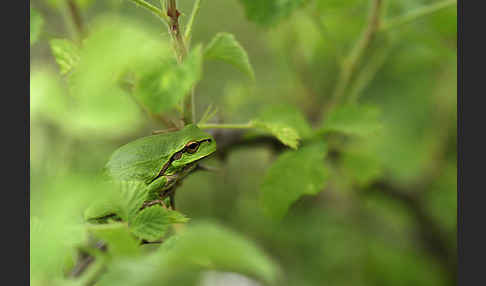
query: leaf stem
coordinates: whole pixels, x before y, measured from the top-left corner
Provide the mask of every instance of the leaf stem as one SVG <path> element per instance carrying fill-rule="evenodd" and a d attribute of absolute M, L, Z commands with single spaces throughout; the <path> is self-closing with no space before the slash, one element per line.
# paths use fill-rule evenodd
<path fill-rule="evenodd" d="M 170 21 L 169 17 L 165 14 L 162 12 L 164 11 L 155 6 L 143 0 L 129 0 L 140 6 L 146 9 L 154 14 L 160 18 L 168 25 L 169 21 Z"/>
<path fill-rule="evenodd" d="M 384 22 L 380 29 L 381 30 L 389 30 L 416 20 L 428 15 L 449 7 L 455 4 L 457 4 L 457 0 L 448 0 L 437 3 L 434 4 L 419 8 L 404 15 L 393 18 Z"/>
<path fill-rule="evenodd" d="M 187 44 L 188 43 L 189 43 L 192 32 L 192 28 L 196 17 L 199 12 L 201 4 L 201 0 L 196 0 L 194 4 L 193 9 L 191 13 L 190 18 L 185 31 L 184 38 Z"/>
<path fill-rule="evenodd" d="M 355 80 L 352 84 L 350 88 L 348 101 L 351 103 L 355 103 L 362 92 L 374 78 L 376 74 L 383 65 L 388 57 L 390 53 L 391 48 L 391 44 L 387 43 L 384 47 L 375 51 L 372 57 L 366 65 L 360 72 L 357 76 Z"/>
<path fill-rule="evenodd" d="M 363 31 L 361 37 L 344 61 L 341 70 L 336 86 L 332 95 L 330 106 L 333 106 L 344 94 L 358 65 L 365 51 L 369 46 L 374 38 L 375 34 L 379 30 L 380 22 L 381 10 L 383 2 L 382 0 L 372 0 L 370 13 L 368 19 L 367 25 Z"/>
<path fill-rule="evenodd" d="M 198 124 L 198 127 L 202 129 L 248 129 L 253 128 L 253 124 L 250 122 L 243 124 Z"/>

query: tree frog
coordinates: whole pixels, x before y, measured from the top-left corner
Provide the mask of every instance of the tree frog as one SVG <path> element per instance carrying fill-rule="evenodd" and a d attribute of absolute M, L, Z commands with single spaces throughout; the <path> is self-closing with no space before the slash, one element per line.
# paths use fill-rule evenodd
<path fill-rule="evenodd" d="M 146 184 L 150 200 L 164 199 L 167 197 L 171 197 L 171 204 L 173 207 L 173 193 L 167 193 L 172 187 L 189 173 L 196 166 L 197 162 L 215 152 L 216 148 L 216 143 L 213 137 L 200 129 L 195 124 L 189 124 L 179 131 L 149 136 L 138 139 L 120 147 L 113 153 L 105 167 L 105 170 L 112 179 L 120 181 L 140 181 Z"/>

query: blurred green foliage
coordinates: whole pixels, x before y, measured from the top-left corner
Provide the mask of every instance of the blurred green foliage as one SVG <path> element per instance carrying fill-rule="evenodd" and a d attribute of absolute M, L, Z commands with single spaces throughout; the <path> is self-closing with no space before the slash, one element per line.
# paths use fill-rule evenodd
<path fill-rule="evenodd" d="M 330 105 L 346 59 L 358 42 L 367 24 L 372 1 L 360 0 L 230 0 L 203 1 L 192 30 L 190 51 L 185 62 L 178 65 L 165 24 L 128 0 L 93 1 L 32 0 L 30 14 L 30 134 L 30 276 L 32 285 L 85 285 L 103 272 L 99 285 L 196 285 L 208 270 L 240 273 L 265 284 L 292 285 L 455 285 L 456 245 L 456 104 L 457 26 L 455 1 L 427 0 L 382 1 L 381 26 L 357 63 L 343 97 L 334 106 Z M 175 116 L 180 110 L 180 101 L 195 86 L 197 120 L 212 105 L 217 111 L 208 122 L 238 123 L 251 122 L 247 140 L 270 133 L 289 147 L 281 153 L 266 146 L 251 146 L 232 150 L 223 161 L 210 157 L 205 163 L 221 168 L 219 172 L 198 172 L 188 177 L 177 191 L 178 214 L 169 215 L 161 208 L 148 208 L 137 220 L 135 231 L 146 239 L 169 235 L 161 247 L 139 246 L 127 224 L 87 225 L 83 217 L 93 202 L 112 202 L 120 191 L 101 177 L 101 171 L 112 152 L 125 143 L 167 127 L 159 116 Z M 67 278 L 80 257 L 80 250 L 92 251 L 97 260 L 79 279 Z M 88 247 L 91 235 L 113 245 L 105 253 Z M 181 22 L 186 24 L 194 1 L 180 0 Z M 69 4 L 77 5 L 84 32 L 77 30 Z M 166 224 L 188 220 L 181 233 Z M 422 15 L 418 13 L 440 3 L 448 5 Z M 386 26 L 408 16 L 403 24 Z M 140 205 L 125 205 L 127 213 Z"/>

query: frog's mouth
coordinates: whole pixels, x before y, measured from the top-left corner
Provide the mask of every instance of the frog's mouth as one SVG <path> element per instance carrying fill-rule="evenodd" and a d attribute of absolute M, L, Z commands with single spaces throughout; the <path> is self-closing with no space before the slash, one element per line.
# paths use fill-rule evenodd
<path fill-rule="evenodd" d="M 168 179 L 170 181 L 177 181 L 181 179 L 190 173 L 190 169 L 191 169 L 195 168 L 198 162 L 206 158 L 208 156 L 204 156 L 204 157 L 198 159 L 184 166 L 180 171 L 180 172 L 173 174 L 165 174 L 165 172 L 170 165 L 171 161 L 165 166 L 163 168 L 157 177 L 154 178 L 149 184 L 153 182 L 159 178 L 165 175 Z"/>

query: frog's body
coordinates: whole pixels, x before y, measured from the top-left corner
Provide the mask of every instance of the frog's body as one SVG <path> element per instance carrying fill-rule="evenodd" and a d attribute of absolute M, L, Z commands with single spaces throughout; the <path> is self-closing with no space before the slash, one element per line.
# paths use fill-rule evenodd
<path fill-rule="evenodd" d="M 171 205 L 173 208 L 173 195 L 172 188 L 193 170 L 197 166 L 197 162 L 213 153 L 216 149 L 216 143 L 211 135 L 191 124 L 178 131 L 174 132 L 149 136 L 138 139 L 122 146 L 113 153 L 105 167 L 105 171 L 112 180 L 117 181 L 134 181 L 143 183 L 146 186 L 148 193 L 147 201 L 163 200 L 169 196 L 171 200 Z"/>

